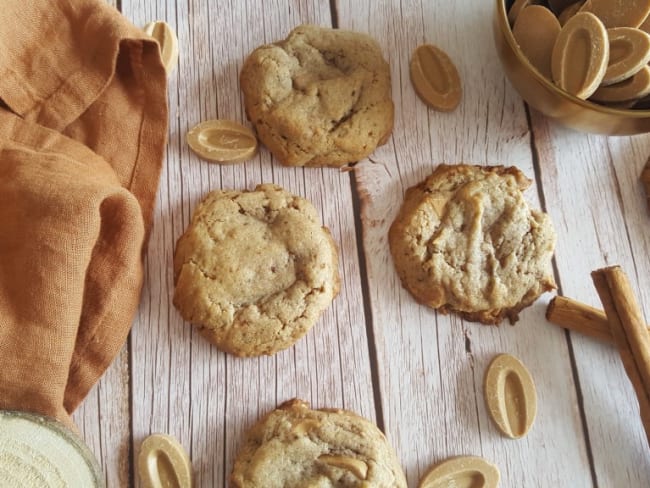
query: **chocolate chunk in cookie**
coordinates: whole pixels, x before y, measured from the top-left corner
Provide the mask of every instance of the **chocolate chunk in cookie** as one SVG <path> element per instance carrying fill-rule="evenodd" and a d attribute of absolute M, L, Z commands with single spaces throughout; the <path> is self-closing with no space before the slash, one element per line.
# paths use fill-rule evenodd
<path fill-rule="evenodd" d="M 363 159 L 388 139 L 393 127 L 394 107 L 391 97 L 390 70 L 376 41 L 366 34 L 305 25 L 293 30 L 285 40 L 258 48 L 248 56 L 241 71 L 240 81 L 248 117 L 254 125 L 260 139 L 281 163 L 288 166 L 340 166 Z"/>
<path fill-rule="evenodd" d="M 420 302 L 443 312 L 457 312 L 468 320 L 496 325 L 506 317 L 513 323 L 517 320 L 519 311 L 533 303 L 541 293 L 555 288 L 551 263 L 556 237 L 549 217 L 543 212 L 531 209 L 521 193 L 531 182 L 516 168 L 461 165 L 441 165 L 423 182 L 407 190 L 405 201 L 389 232 L 389 242 L 394 262 L 403 285 Z"/>
<path fill-rule="evenodd" d="M 220 349 L 242 357 L 271 354 L 292 345 L 311 328 L 339 291 L 338 261 L 336 247 L 327 228 L 321 226 L 316 210 L 307 200 L 293 195 L 275 185 L 258 185 L 255 191 L 214 191 L 203 200 L 195 211 L 190 226 L 177 243 L 174 260 L 176 286 L 173 301 L 183 318 L 198 325 L 203 335 Z"/>

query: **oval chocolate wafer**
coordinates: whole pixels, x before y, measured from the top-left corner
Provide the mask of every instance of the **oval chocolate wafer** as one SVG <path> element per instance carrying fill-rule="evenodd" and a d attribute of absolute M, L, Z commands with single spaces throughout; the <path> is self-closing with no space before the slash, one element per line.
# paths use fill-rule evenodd
<path fill-rule="evenodd" d="M 650 0 L 588 0 L 581 9 L 581 12 L 590 12 L 597 16 L 604 24 L 607 28 L 622 27 L 639 27 L 650 14 Z"/>
<path fill-rule="evenodd" d="M 639 72 L 632 77 L 627 79 L 622 82 L 612 85 L 600 87 L 592 96 L 593 100 L 601 102 L 623 102 L 631 100 L 638 100 L 650 94 L 650 67 L 644 66 Z"/>
<path fill-rule="evenodd" d="M 203 122 L 192 128 L 187 134 L 187 142 L 191 149 L 199 156 L 207 160 L 223 164 L 232 164 L 250 160 L 258 153 L 258 142 L 255 135 L 250 129 L 235 121 L 215 119 Z"/>
<path fill-rule="evenodd" d="M 521 12 L 527 7 L 531 5 L 535 5 L 541 2 L 538 0 L 515 0 L 508 12 L 508 19 L 512 27 L 515 24 L 516 20 Z"/>
<path fill-rule="evenodd" d="M 142 488 L 192 488 L 192 471 L 191 462 L 187 453 L 180 443 L 174 437 L 163 434 L 152 434 L 142 442 L 138 458 L 138 470 Z"/>
<path fill-rule="evenodd" d="M 517 18 L 513 30 L 513 35 L 523 52 L 534 67 L 544 76 L 549 79 L 552 77 L 551 64 L 551 60 L 554 46 L 560 32 L 561 27 L 555 15 L 548 9 L 542 6 L 532 5 L 522 10 Z"/>
<path fill-rule="evenodd" d="M 178 41 L 176 34 L 169 24 L 163 21 L 156 21 L 146 24 L 143 29 L 146 34 L 154 38 L 159 44 L 162 62 L 168 75 L 170 74 L 178 63 L 179 52 Z"/>
<path fill-rule="evenodd" d="M 625 27 L 608 29 L 608 34 L 610 46 L 609 64 L 602 82 L 603 86 L 611 85 L 625 80 L 636 74 L 646 65 L 650 62 L 650 35 L 638 29 Z"/>
<path fill-rule="evenodd" d="M 606 29 L 601 21 L 592 13 L 580 12 L 570 19 L 562 29 L 558 37 L 553 50 L 551 64 L 553 80 L 560 88 L 577 97 L 583 99 L 589 98 L 599 87 L 606 71 L 609 57 L 609 42 Z"/>
<path fill-rule="evenodd" d="M 436 110 L 448 112 L 454 110 L 460 102 L 462 94 L 462 89 L 460 77 L 454 64 L 445 52 L 433 45 L 424 44 L 417 47 L 413 54 L 410 65 L 410 75 L 412 83 L 418 96 L 428 105 Z"/>
<path fill-rule="evenodd" d="M 491 361 L 486 371 L 484 381 L 484 394 L 489 414 L 499 430 L 506 436 L 515 439 L 525 436 L 529 431 L 534 423 L 537 412 L 537 395 L 535 385 L 532 376 L 524 364 L 517 358 L 509 354 L 500 354 Z"/>
<path fill-rule="evenodd" d="M 419 483 L 418 488 L 497 488 L 499 484 L 500 475 L 498 468 L 483 458 L 474 456 L 460 456 L 448 459 L 431 467 L 425 474 Z"/>
<path fill-rule="evenodd" d="M 579 1 L 572 4 L 567 7 L 558 15 L 558 19 L 561 26 L 565 25 L 567 21 L 580 11 L 581 7 L 584 5 L 584 1 Z"/>

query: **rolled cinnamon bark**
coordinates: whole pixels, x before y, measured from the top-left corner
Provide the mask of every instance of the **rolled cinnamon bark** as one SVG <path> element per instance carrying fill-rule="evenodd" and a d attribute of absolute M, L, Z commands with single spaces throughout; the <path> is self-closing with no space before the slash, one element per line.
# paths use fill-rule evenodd
<path fill-rule="evenodd" d="M 613 343 L 613 339 L 610 330 L 606 314 L 600 310 L 567 297 L 560 296 L 556 296 L 549 303 L 546 313 L 546 317 L 548 321 L 563 328 L 585 335 L 604 342 Z"/>
<path fill-rule="evenodd" d="M 590 306 L 566 297 L 558 296 L 551 300 L 547 308 L 546 317 L 549 321 L 563 328 L 583 334 L 597 339 L 602 341 L 611 343 L 613 341 L 605 313 L 595 308 Z"/>
<path fill-rule="evenodd" d="M 618 349 L 627 374 L 634 388 L 639 404 L 642 422 L 650 444 L 650 336 L 640 308 L 637 302 L 628 278 L 619 266 L 592 271 L 592 279 L 603 305 L 607 317 L 614 343 Z"/>

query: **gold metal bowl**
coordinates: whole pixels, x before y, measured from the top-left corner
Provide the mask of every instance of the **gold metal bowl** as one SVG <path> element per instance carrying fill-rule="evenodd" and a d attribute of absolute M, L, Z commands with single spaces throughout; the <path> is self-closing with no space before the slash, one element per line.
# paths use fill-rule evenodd
<path fill-rule="evenodd" d="M 513 36 L 507 17 L 507 8 L 513 2 L 510 0 L 496 0 L 496 6 L 493 25 L 497 51 L 506 74 L 511 83 L 527 103 L 545 115 L 568 127 L 585 132 L 610 135 L 630 135 L 650 132 L 650 110 L 616 109 L 576 98 L 559 88 L 540 74 L 530 63 L 519 47 Z"/>

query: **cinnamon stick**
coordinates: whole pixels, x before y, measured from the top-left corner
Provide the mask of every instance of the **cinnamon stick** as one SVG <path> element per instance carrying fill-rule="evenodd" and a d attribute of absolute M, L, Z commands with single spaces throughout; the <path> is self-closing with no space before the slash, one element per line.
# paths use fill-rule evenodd
<path fill-rule="evenodd" d="M 552 323 L 566 329 L 571 330 L 607 343 L 613 343 L 613 340 L 606 314 L 600 310 L 567 297 L 556 296 L 549 303 L 546 313 L 546 318 Z"/>
<path fill-rule="evenodd" d="M 641 311 L 627 277 L 620 267 L 614 266 L 592 272 L 592 279 L 603 305 L 610 326 L 610 330 L 615 344 L 618 349 L 627 374 L 634 388 L 639 404 L 642 422 L 650 444 L 650 336 Z"/>
<path fill-rule="evenodd" d="M 650 212 L 650 158 L 646 164 L 641 174 L 640 178 L 645 190 L 648 206 Z"/>
<path fill-rule="evenodd" d="M 595 308 L 566 297 L 557 296 L 550 301 L 546 313 L 547 320 L 559 326 L 597 339 L 602 341 L 611 343 L 613 340 L 605 313 Z"/>

